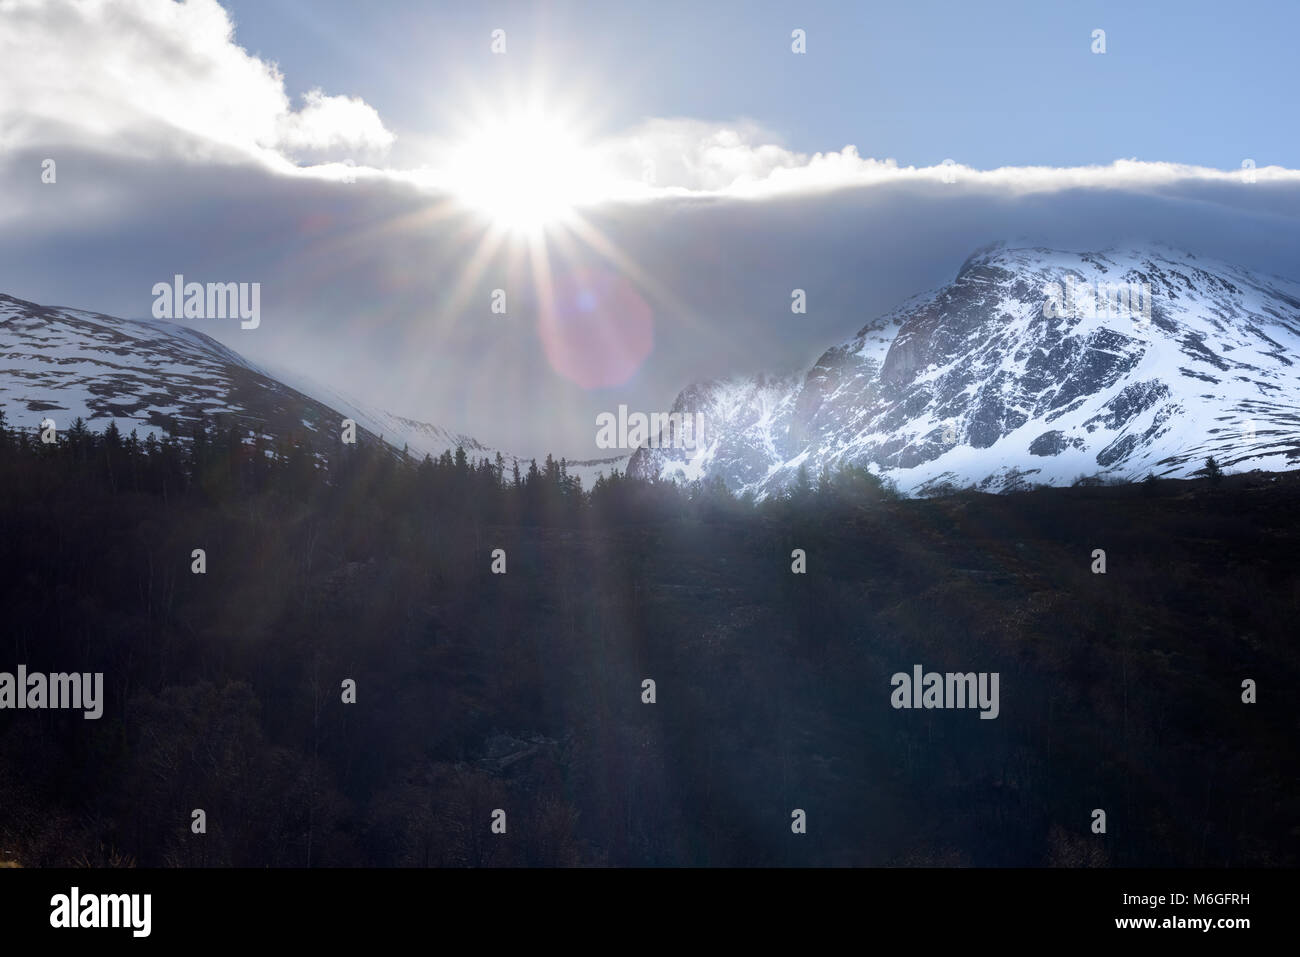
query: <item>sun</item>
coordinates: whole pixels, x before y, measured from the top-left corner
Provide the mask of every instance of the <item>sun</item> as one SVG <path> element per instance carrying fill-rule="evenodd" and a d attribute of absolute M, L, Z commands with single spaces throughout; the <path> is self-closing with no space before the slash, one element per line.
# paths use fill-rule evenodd
<path fill-rule="evenodd" d="M 609 113 L 585 98 L 551 97 L 540 79 L 528 90 L 506 88 L 491 100 L 469 85 L 456 98 L 456 109 L 440 123 L 444 132 L 427 140 L 426 161 L 409 179 L 438 199 L 405 215 L 402 222 L 446 230 L 464 245 L 466 258 L 439 312 L 446 317 L 457 317 L 488 275 L 504 269 L 507 275 L 529 282 L 538 328 L 554 367 L 570 380 L 603 383 L 592 368 L 621 368 L 603 355 L 594 360 L 565 336 L 592 328 L 592 317 L 639 315 L 636 296 L 680 315 L 690 310 L 604 231 L 606 222 L 619 222 L 618 207 L 646 199 L 646 182 L 630 175 L 627 143 L 604 132 Z M 601 285 L 603 275 L 592 263 L 615 273 L 621 283 Z M 611 341 L 598 323 L 594 340 Z M 613 306 L 598 311 L 602 294 Z"/>
<path fill-rule="evenodd" d="M 572 125 L 535 109 L 484 121 L 465 134 L 452 150 L 446 173 L 448 186 L 464 203 L 486 216 L 496 228 L 511 234 L 533 235 L 570 220 L 576 207 L 599 199 L 608 180 L 596 152 Z"/>

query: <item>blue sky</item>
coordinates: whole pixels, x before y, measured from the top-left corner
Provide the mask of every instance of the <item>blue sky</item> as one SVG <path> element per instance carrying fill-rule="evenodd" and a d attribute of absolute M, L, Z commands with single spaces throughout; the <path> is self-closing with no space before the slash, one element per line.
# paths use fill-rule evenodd
<path fill-rule="evenodd" d="M 903 165 L 933 165 L 948 157 L 983 170 L 1004 165 L 1081 165 L 1131 157 L 1237 169 L 1245 156 L 1261 165 L 1297 166 L 1299 128 L 1294 120 L 1300 76 L 1292 45 L 1300 27 L 1300 5 L 1293 3 L 1127 2 L 689 3 L 448 3 L 329 0 L 230 0 L 238 42 L 251 52 L 279 63 L 292 95 L 315 87 L 365 98 L 396 133 L 437 132 L 456 90 L 468 86 L 487 95 L 508 77 L 544 77 L 547 87 L 585 102 L 605 132 L 613 133 L 649 117 L 755 120 L 796 151 L 837 150 L 852 142 L 863 156 L 894 157 Z M 508 56 L 488 54 L 488 33 L 497 27 L 507 30 Z M 796 26 L 808 32 L 807 55 L 790 53 L 790 33 Z M 1091 53 L 1091 32 L 1106 30 L 1107 53 Z"/>

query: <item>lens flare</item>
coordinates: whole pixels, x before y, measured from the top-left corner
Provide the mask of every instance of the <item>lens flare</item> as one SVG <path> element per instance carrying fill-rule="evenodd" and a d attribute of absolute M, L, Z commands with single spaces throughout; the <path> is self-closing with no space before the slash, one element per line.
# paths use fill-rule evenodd
<path fill-rule="evenodd" d="M 580 386 L 589 389 L 620 385 L 631 379 L 653 348 L 653 314 L 651 308 L 630 282 L 618 275 L 601 268 L 584 268 L 565 273 L 556 279 L 551 299 L 539 313 L 539 333 L 549 362 L 554 371 Z"/>

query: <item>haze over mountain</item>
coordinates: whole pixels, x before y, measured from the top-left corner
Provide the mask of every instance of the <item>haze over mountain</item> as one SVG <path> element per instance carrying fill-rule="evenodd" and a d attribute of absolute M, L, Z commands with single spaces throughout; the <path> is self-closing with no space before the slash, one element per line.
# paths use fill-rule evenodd
<path fill-rule="evenodd" d="M 162 439 L 171 428 L 184 439 L 193 423 L 205 417 L 237 422 L 273 447 L 281 441 L 302 441 L 315 451 L 334 446 L 343 418 L 354 419 L 361 437 L 378 438 L 418 459 L 463 447 L 470 459 L 495 458 L 497 451 L 464 434 L 376 409 L 305 376 L 285 370 L 264 368 L 193 328 L 164 320 L 130 320 L 87 311 L 43 306 L 0 293 L 0 406 L 11 426 L 34 429 L 48 416 L 63 431 L 80 417 L 92 431 L 104 431 L 112 421 L 122 433 Z M 606 460 L 576 463 L 572 471 L 589 486 L 598 473 L 623 465 L 626 455 Z M 512 463 L 516 456 L 502 452 L 505 462 Z"/>
<path fill-rule="evenodd" d="M 848 343 L 828 349 L 807 373 L 794 379 L 732 378 L 693 385 L 678 395 L 673 411 L 705 413 L 706 440 L 697 449 L 640 448 L 629 465 L 630 474 L 691 480 L 721 476 L 732 489 L 765 496 L 795 481 L 802 466 L 813 475 L 844 462 L 866 465 L 910 493 L 923 493 L 948 484 L 998 491 L 1028 482 L 1058 485 L 1095 472 L 1126 479 L 1190 475 L 1211 455 L 1229 470 L 1294 468 L 1300 451 L 1300 283 L 1159 246 L 1080 253 L 996 246 L 972 254 L 952 282 L 868 323 Z M 1076 302 L 1047 302 L 1052 289 L 1145 290 L 1146 305 L 1079 296 Z"/>

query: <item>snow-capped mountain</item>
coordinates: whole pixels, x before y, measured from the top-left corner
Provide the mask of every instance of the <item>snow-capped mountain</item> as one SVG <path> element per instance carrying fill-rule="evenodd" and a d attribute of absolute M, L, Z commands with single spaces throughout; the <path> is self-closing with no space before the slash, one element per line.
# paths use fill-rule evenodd
<path fill-rule="evenodd" d="M 202 418 L 219 417 L 271 439 L 295 436 L 313 447 L 335 442 L 342 414 L 271 377 L 230 349 L 192 328 L 159 320 L 129 320 L 87 311 L 43 306 L 0 294 L 0 404 L 11 426 L 34 429 L 47 417 L 62 431 L 80 417 L 93 431 L 102 431 L 112 420 L 123 433 L 164 438 L 170 421 L 180 435 L 188 434 L 190 424 Z"/>
<path fill-rule="evenodd" d="M 1128 478 L 1190 475 L 1211 455 L 1227 470 L 1284 470 L 1300 464 L 1300 284 L 1158 246 L 1083 254 L 996 245 L 972 254 L 951 283 L 869 323 L 853 340 L 827 351 L 805 375 L 791 382 L 734 379 L 691 386 L 679 396 L 672 411 L 705 413 L 705 440 L 696 449 L 640 448 L 629 463 L 629 474 L 689 480 L 721 475 L 732 489 L 765 496 L 792 482 L 802 464 L 814 479 L 823 467 L 848 462 L 867 466 L 909 493 L 923 493 L 948 483 L 997 491 L 1025 482 L 1061 485 L 1093 473 Z"/>
<path fill-rule="evenodd" d="M 316 449 L 334 446 L 343 418 L 355 420 L 359 435 L 382 440 L 417 459 L 462 447 L 472 460 L 495 459 L 497 451 L 470 437 L 431 424 L 369 408 L 353 398 L 302 375 L 256 364 L 206 335 L 181 324 L 159 320 L 130 320 L 82 310 L 48 307 L 0 294 L 0 404 L 11 427 L 34 429 L 47 417 L 62 431 L 81 417 L 92 431 L 102 431 L 112 420 L 125 435 L 135 430 L 141 439 L 166 436 L 169 420 L 183 438 L 199 418 L 231 420 L 273 442 L 280 438 L 297 438 Z M 570 470 L 589 488 L 599 473 L 625 467 L 627 456 L 574 464 Z M 502 451 L 507 464 L 516 457 Z"/>

